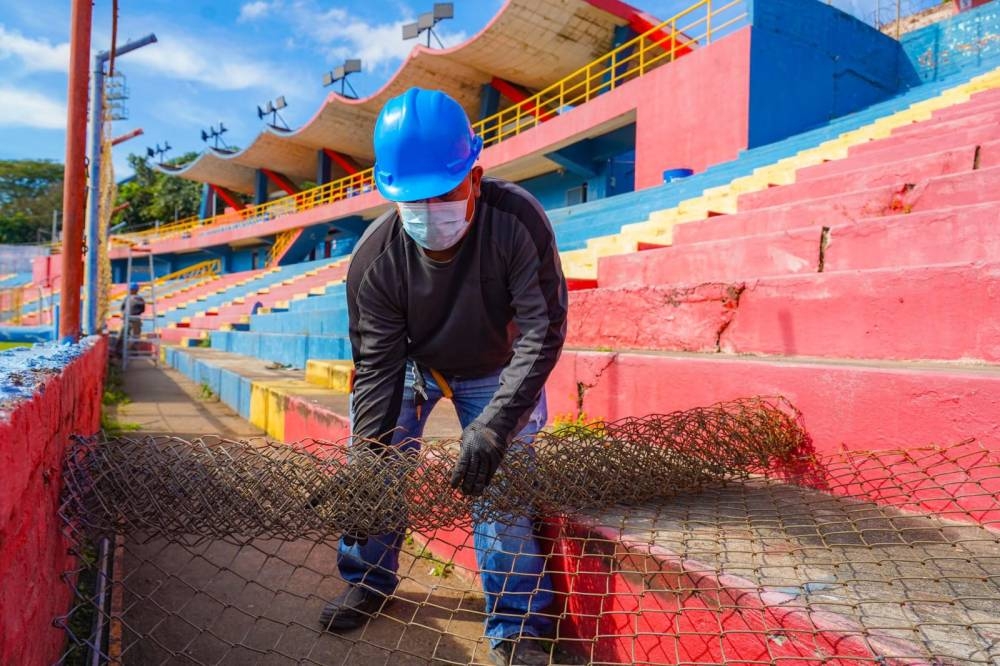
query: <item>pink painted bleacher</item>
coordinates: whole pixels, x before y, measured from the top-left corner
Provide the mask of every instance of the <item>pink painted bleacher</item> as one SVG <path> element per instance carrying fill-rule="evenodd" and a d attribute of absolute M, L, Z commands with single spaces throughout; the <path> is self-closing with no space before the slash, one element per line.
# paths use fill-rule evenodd
<path fill-rule="evenodd" d="M 207 296 L 230 287 L 236 283 L 254 276 L 260 271 L 244 271 L 235 273 L 229 273 L 205 279 L 169 292 L 163 295 L 157 295 L 156 302 L 157 314 L 161 316 L 202 296 Z M 110 331 L 118 330 L 121 325 L 121 313 L 116 305 L 109 314 L 108 324 Z"/>
<path fill-rule="evenodd" d="M 570 293 L 569 346 L 548 387 L 552 413 L 579 413 L 612 419 L 632 414 L 669 411 L 754 394 L 784 396 L 802 410 L 819 452 L 904 448 L 932 443 L 949 444 L 975 437 L 985 443 L 1000 441 L 1000 367 L 1000 178 L 1000 93 L 994 90 L 851 151 L 846 158 L 801 170 L 795 183 L 740 197 L 737 213 L 675 226 L 673 246 L 600 259 L 597 288 Z"/>
<path fill-rule="evenodd" d="M 781 187 L 775 187 L 739 196 L 740 209 L 760 208 L 828 196 L 886 185 L 892 185 L 972 170 L 976 159 L 978 147 L 980 154 L 989 151 L 1000 150 L 1000 139 L 980 146 L 970 145 L 949 149 L 934 153 L 897 158 L 890 163 L 885 161 L 858 169 L 812 178 Z M 843 161 L 850 163 L 850 159 Z"/>
<path fill-rule="evenodd" d="M 1000 170 L 991 168 L 937 177 L 915 183 L 907 182 L 829 196 L 818 199 L 745 211 L 680 225 L 674 229 L 674 245 L 783 231 L 802 227 L 806 223 L 824 226 L 854 222 L 859 219 L 940 209 L 996 201 L 996 185 Z"/>

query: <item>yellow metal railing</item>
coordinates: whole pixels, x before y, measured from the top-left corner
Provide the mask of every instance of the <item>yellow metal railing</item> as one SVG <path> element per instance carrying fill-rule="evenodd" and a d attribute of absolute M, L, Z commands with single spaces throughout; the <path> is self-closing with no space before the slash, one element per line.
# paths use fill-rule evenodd
<path fill-rule="evenodd" d="M 517 135 L 583 104 L 690 52 L 697 46 L 710 44 L 713 38 L 747 18 L 745 0 L 698 0 L 687 8 L 567 76 L 538 93 L 472 125 L 482 138 L 487 147 Z M 200 234 L 222 231 L 251 223 L 261 222 L 328 204 L 375 190 L 373 168 L 368 169 L 308 190 L 239 211 L 233 211 L 205 219 L 189 218 L 158 228 L 118 236 L 127 242 L 141 243 L 173 237 L 198 230 Z"/>
<path fill-rule="evenodd" d="M 222 270 L 222 263 L 220 259 L 210 259 L 159 277 L 155 279 L 155 285 L 161 285 L 173 281 L 183 281 L 187 282 L 207 277 L 214 277 L 219 275 Z M 126 285 L 114 290 L 110 297 L 113 300 L 122 298 L 128 293 L 128 286 Z"/>
<path fill-rule="evenodd" d="M 291 245 L 301 232 L 301 228 L 295 228 L 279 233 L 276 237 L 269 251 L 267 267 L 276 267 L 286 249 Z"/>
<path fill-rule="evenodd" d="M 42 325 L 52 323 L 52 309 L 55 292 L 33 285 L 0 288 L 0 323 L 18 325 L 28 323 Z"/>

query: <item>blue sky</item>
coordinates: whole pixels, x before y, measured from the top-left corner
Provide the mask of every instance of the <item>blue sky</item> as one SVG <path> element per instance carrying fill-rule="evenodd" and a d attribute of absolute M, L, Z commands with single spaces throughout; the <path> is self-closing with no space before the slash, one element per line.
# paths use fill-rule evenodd
<path fill-rule="evenodd" d="M 262 126 L 255 113 L 256 105 L 284 94 L 289 105 L 282 115 L 293 129 L 307 120 L 318 108 L 327 91 L 321 84 L 322 74 L 349 57 L 362 57 L 365 71 L 350 78 L 362 97 L 377 90 L 392 74 L 414 44 L 400 38 L 400 25 L 431 7 L 431 0 L 119 0 L 119 44 L 154 31 L 160 41 L 119 59 L 118 67 L 127 77 L 129 119 L 115 123 L 116 135 L 141 126 L 146 134 L 115 149 L 117 176 L 126 176 L 125 157 L 129 152 L 143 153 L 146 147 L 169 142 L 174 149 L 168 157 L 203 148 L 199 132 L 222 121 L 229 130 L 224 139 L 243 147 L 249 144 Z M 70 0 L 0 0 L 0 159 L 34 158 L 63 160 Z M 441 24 L 438 32 L 447 46 L 459 43 L 483 28 L 502 4 L 502 0 L 456 0 L 456 19 Z M 93 51 L 109 48 L 112 0 L 95 0 Z M 633 4 L 663 19 L 693 0 L 633 0 Z M 863 14 L 875 0 L 836 0 L 834 4 Z"/>

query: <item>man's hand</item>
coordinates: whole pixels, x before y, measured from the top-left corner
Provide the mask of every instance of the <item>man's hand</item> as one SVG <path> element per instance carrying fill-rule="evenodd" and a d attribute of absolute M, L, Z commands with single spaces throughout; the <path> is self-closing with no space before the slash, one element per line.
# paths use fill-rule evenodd
<path fill-rule="evenodd" d="M 480 496 L 491 481 L 505 454 L 507 445 L 496 432 L 478 423 L 473 423 L 463 431 L 460 444 L 460 453 L 451 477 L 450 484 L 452 488 L 459 488 L 467 496 Z"/>

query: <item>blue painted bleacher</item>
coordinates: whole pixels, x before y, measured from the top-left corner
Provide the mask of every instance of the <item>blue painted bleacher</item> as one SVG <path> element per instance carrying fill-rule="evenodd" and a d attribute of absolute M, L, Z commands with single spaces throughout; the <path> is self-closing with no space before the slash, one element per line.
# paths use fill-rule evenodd
<path fill-rule="evenodd" d="M 29 284 L 32 280 L 33 276 L 31 272 L 19 273 L 12 274 L 0 279 L 0 288 L 6 288 L 22 286 Z"/>
<path fill-rule="evenodd" d="M 166 313 L 158 313 L 159 325 L 163 326 L 173 323 L 180 322 L 183 318 L 193 316 L 210 308 L 223 305 L 240 296 L 246 296 L 249 302 L 248 309 L 253 303 L 249 294 L 262 288 L 274 286 L 287 279 L 298 276 L 305 272 L 328 264 L 330 260 L 321 260 L 290 265 L 281 267 L 272 272 L 262 272 L 243 284 L 239 285 L 232 285 L 220 292 L 210 295 L 203 300 L 198 300 L 185 306 L 176 308 Z"/>
<path fill-rule="evenodd" d="M 302 369 L 308 359 L 350 359 L 350 344 L 348 338 L 348 325 L 344 284 L 329 287 L 326 293 L 291 302 L 287 311 L 252 316 L 248 331 L 214 331 L 210 333 L 212 348 L 255 357 Z"/>

